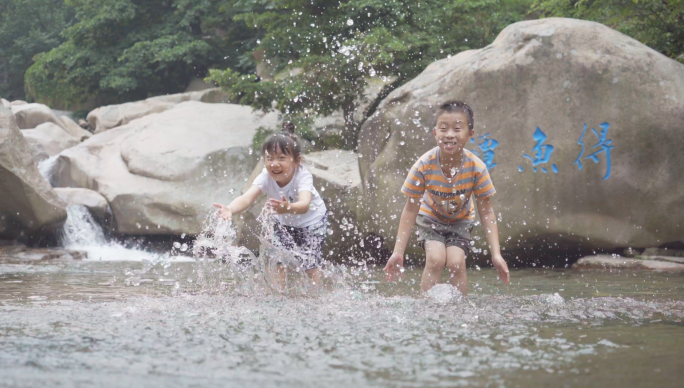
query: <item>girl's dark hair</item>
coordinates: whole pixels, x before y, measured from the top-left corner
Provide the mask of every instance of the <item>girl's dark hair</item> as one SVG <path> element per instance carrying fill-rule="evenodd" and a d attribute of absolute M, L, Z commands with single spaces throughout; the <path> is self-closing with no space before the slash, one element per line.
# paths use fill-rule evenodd
<path fill-rule="evenodd" d="M 278 152 L 293 156 L 296 160 L 301 154 L 301 147 L 298 139 L 295 133 L 295 125 L 291 122 L 287 121 L 282 123 L 281 132 L 270 135 L 264 142 L 262 146 L 262 154 L 275 154 Z"/>

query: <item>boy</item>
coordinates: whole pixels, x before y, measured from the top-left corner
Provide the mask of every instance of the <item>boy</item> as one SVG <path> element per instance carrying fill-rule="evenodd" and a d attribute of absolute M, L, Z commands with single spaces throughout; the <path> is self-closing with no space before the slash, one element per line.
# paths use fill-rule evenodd
<path fill-rule="evenodd" d="M 394 280 L 400 275 L 404 260 L 404 254 L 413 224 L 417 224 L 418 241 L 426 253 L 426 262 L 421 282 L 421 288 L 425 293 L 438 283 L 446 266 L 450 274 L 449 282 L 465 296 L 468 290 L 465 260 L 470 251 L 471 233 L 475 216 L 472 195 L 474 195 L 490 249 L 492 263 L 499 273 L 499 277 L 505 284 L 509 284 L 509 270 L 500 252 L 498 230 L 495 214 L 489 199 L 495 192 L 486 165 L 472 153 L 464 148 L 474 134 L 474 119 L 472 109 L 462 101 L 448 101 L 441 105 L 435 115 L 435 127 L 433 131 L 437 146 L 420 157 L 411 169 L 401 190 L 409 197 L 403 210 L 393 253 L 385 268 L 388 282 Z"/>

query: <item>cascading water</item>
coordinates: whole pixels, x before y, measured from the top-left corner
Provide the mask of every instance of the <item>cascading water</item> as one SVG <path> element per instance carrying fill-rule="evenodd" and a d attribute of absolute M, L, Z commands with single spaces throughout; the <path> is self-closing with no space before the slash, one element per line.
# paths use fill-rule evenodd
<path fill-rule="evenodd" d="M 94 247 L 108 245 L 104 233 L 101 227 L 92 216 L 89 211 L 85 206 L 75 205 L 67 206 L 67 219 L 63 227 L 60 239 L 61 245 L 66 248 L 75 248 Z"/>
<path fill-rule="evenodd" d="M 47 182 L 51 184 L 52 177 L 53 171 L 52 171 L 58 159 L 59 155 L 55 155 L 38 163 L 38 168 L 39 172 L 44 178 Z"/>

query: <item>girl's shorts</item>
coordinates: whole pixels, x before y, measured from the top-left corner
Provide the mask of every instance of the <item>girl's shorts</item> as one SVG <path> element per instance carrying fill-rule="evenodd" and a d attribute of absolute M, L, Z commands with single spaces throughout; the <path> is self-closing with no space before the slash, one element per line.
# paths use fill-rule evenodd
<path fill-rule="evenodd" d="M 471 232 L 473 228 L 473 224 L 471 220 L 465 220 L 452 223 L 445 223 L 437 221 L 429 217 L 422 215 L 418 215 L 416 222 L 418 234 L 418 241 L 421 248 L 425 249 L 425 241 L 438 241 L 444 243 L 446 247 L 455 246 L 464 250 L 466 257 L 469 256 L 472 238 L 471 237 Z"/>
<path fill-rule="evenodd" d="M 279 246 L 296 253 L 297 258 L 301 260 L 301 265 L 304 270 L 308 270 L 321 267 L 323 263 L 323 244 L 327 235 L 327 213 L 321 220 L 310 226 L 301 228 L 284 225 L 279 222 L 275 221 L 273 244 Z"/>

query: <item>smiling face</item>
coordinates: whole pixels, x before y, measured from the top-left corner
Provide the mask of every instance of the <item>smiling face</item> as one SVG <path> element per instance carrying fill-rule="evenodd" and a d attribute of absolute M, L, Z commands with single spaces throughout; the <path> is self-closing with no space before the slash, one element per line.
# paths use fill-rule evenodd
<path fill-rule="evenodd" d="M 270 175 L 280 187 L 286 186 L 292 179 L 296 170 L 299 165 L 301 160 L 301 156 L 295 158 L 293 155 L 285 153 L 280 148 L 276 148 L 273 152 L 265 152 L 264 159 L 265 157 L 265 167 Z"/>
<path fill-rule="evenodd" d="M 474 134 L 474 130 L 469 130 L 468 125 L 468 118 L 466 114 L 461 112 L 444 112 L 437 119 L 436 127 L 432 130 L 436 141 L 440 149 L 440 153 L 445 156 L 457 156 L 465 146 L 470 139 Z"/>

